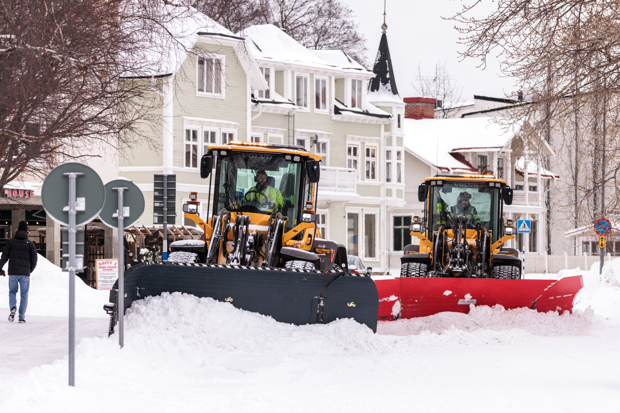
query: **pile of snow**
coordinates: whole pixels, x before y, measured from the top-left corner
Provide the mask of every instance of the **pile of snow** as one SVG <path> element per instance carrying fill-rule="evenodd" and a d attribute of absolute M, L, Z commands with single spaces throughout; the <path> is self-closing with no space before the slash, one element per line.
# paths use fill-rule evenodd
<path fill-rule="evenodd" d="M 542 410 L 561 411 L 613 411 L 618 399 L 620 359 L 616 358 L 619 333 L 620 287 L 614 284 L 620 267 L 620 260 L 608 263 L 602 277 L 595 268 L 584 274 L 585 285 L 573 314 L 541 313 L 528 309 L 505 310 L 501 307 L 473 307 L 469 314 L 443 313 L 428 317 L 379 323 L 378 334 L 348 318 L 325 325 L 296 326 L 276 322 L 272 318 L 234 308 L 231 304 L 179 293 L 168 293 L 134 302 L 125 319 L 125 348 L 119 349 L 117 334 L 82 340 L 76 354 L 76 388 L 67 387 L 67 358 L 33 369 L 0 390 L 0 411 L 92 412 L 127 411 L 303 412 L 330 411 L 451 411 L 473 404 L 481 412 Z M 33 282 L 42 284 L 47 276 L 52 290 L 65 290 L 66 274 L 43 265 Z M 555 278 L 579 274 L 579 270 L 564 271 Z M 38 301 L 53 300 L 53 295 L 38 296 Z M 93 310 L 101 308 L 93 299 Z M 57 301 L 46 305 L 62 307 Z M 105 404 L 95 401 L 105 397 Z"/>
<path fill-rule="evenodd" d="M 31 275 L 26 316 L 31 315 L 54 316 L 67 316 L 69 305 L 69 281 L 68 274 L 42 256 L 38 255 L 37 266 Z M 109 291 L 99 291 L 91 288 L 78 277 L 75 278 L 76 317 L 107 317 L 102 306 L 109 302 Z M 8 277 L 0 277 L 0 315 L 8 312 L 9 308 L 8 295 L 9 290 Z M 8 267 L 8 262 L 5 266 L 5 272 Z M 19 291 L 17 298 L 19 307 Z"/>

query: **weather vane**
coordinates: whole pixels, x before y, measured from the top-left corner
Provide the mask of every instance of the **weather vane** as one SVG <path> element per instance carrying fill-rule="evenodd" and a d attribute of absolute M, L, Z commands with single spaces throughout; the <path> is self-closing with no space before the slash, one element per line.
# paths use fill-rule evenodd
<path fill-rule="evenodd" d="M 383 15 L 384 17 L 384 21 L 381 27 L 383 33 L 386 33 L 386 31 L 388 27 L 385 20 L 386 18 L 386 1 L 388 0 L 384 0 L 384 11 Z"/>

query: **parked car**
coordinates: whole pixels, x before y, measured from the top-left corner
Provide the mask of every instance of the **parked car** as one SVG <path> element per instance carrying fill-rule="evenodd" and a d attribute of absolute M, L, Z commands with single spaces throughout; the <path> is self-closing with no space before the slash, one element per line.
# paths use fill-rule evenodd
<path fill-rule="evenodd" d="M 361 259 L 357 256 L 351 255 L 347 255 L 348 262 L 348 266 L 349 270 L 353 273 L 366 273 L 369 277 L 372 271 L 372 267 L 366 267 Z"/>

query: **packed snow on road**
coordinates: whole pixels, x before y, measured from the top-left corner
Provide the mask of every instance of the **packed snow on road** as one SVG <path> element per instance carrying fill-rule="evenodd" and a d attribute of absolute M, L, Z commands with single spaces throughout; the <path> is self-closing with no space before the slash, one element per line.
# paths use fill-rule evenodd
<path fill-rule="evenodd" d="M 533 275 L 529 277 L 552 278 L 583 274 L 585 286 L 576 299 L 573 314 L 541 313 L 527 309 L 506 311 L 500 307 L 474 307 L 469 314 L 443 313 L 428 317 L 379 323 L 377 334 L 348 318 L 325 325 L 294 326 L 276 322 L 268 317 L 233 308 L 232 304 L 176 293 L 136 301 L 125 319 L 125 348 L 119 349 L 117 334 L 107 338 L 108 321 L 102 309 L 109 292 L 92 290 L 78 281 L 77 296 L 78 327 L 87 332 L 77 346 L 75 387 L 69 387 L 66 338 L 68 282 L 67 275 L 41 257 L 40 264 L 32 276 L 30 302 L 27 317 L 35 321 L 22 325 L 0 321 L 0 353 L 19 346 L 21 352 L 36 359 L 25 357 L 4 370 L 0 365 L 0 412 L 237 412 L 375 412 L 379 411 L 446 412 L 450 411 L 503 412 L 543 411 L 560 412 L 616 412 L 620 402 L 620 259 L 607 264 L 601 277 L 595 265 L 590 272 L 564 271 L 554 276 Z M 50 324 L 64 327 L 64 332 L 46 344 Z M 1 280 L 0 297 L 8 296 L 7 281 Z M 8 315 L 8 300 L 0 301 L 0 313 Z"/>

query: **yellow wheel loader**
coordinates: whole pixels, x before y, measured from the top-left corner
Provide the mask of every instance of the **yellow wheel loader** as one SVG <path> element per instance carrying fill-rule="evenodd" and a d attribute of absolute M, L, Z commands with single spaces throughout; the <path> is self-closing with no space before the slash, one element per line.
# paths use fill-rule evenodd
<path fill-rule="evenodd" d="M 236 307 L 270 316 L 279 321 L 297 324 L 327 323 L 339 318 L 352 318 L 376 331 L 378 307 L 378 296 L 376 286 L 370 277 L 356 276 L 348 272 L 346 248 L 338 242 L 320 239 L 316 223 L 316 210 L 321 158 L 298 146 L 242 142 L 232 142 L 227 145 L 210 146 L 200 162 L 200 178 L 209 179 L 210 200 L 207 204 L 206 217 L 201 217 L 196 193 L 190 194 L 190 201 L 182 206 L 186 216 L 204 230 L 204 239 L 172 242 L 168 261 L 162 264 L 131 267 L 125 274 L 125 291 L 130 292 L 125 301 L 126 309 L 133 300 L 165 292 L 181 292 L 228 302 Z M 110 302 L 115 298 L 113 290 Z"/>
<path fill-rule="evenodd" d="M 414 216 L 410 227 L 411 235 L 419 240 L 418 244 L 406 246 L 402 257 L 400 279 L 377 281 L 380 299 L 380 319 L 388 320 L 430 315 L 444 311 L 468 312 L 471 305 L 501 305 L 505 308 L 527 307 L 543 311 L 559 309 L 570 310 L 576 294 L 582 286 L 581 277 L 568 277 L 561 280 L 522 280 L 522 264 L 516 249 L 503 246 L 508 241 L 513 239 L 516 232 L 511 220 L 502 221 L 504 204 L 511 205 L 514 191 L 503 181 L 488 175 L 438 175 L 427 179 L 418 187 L 418 200 L 424 203 L 424 217 Z"/>

